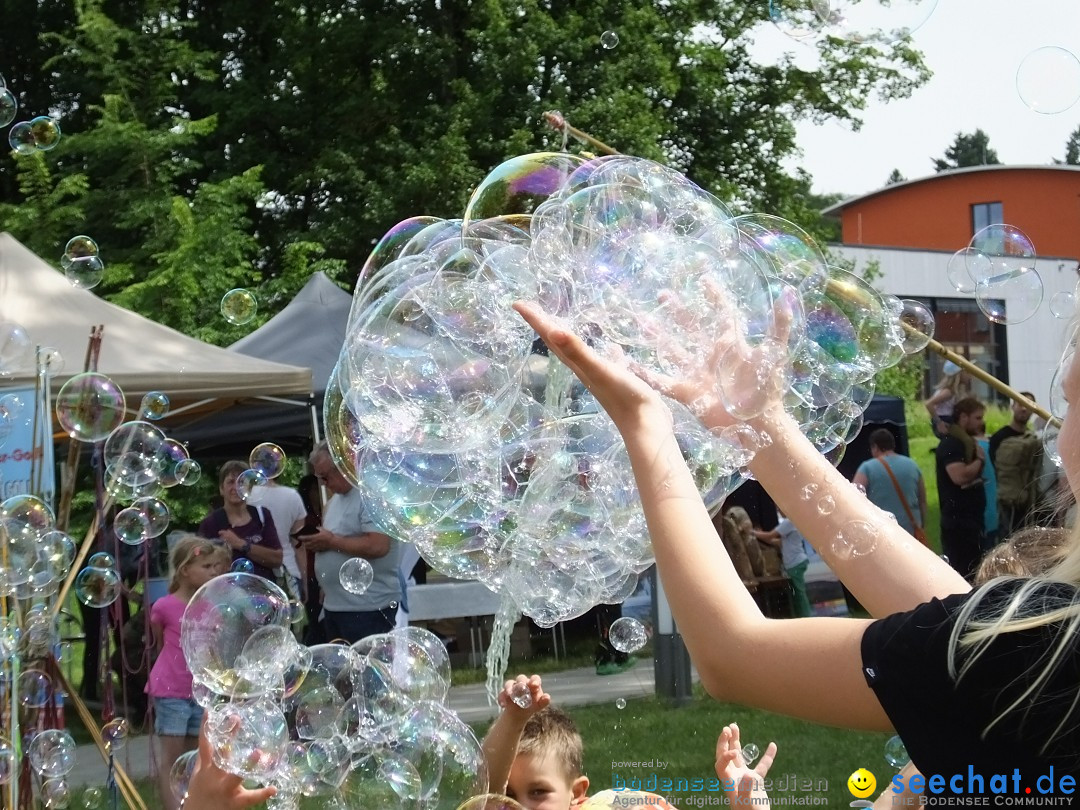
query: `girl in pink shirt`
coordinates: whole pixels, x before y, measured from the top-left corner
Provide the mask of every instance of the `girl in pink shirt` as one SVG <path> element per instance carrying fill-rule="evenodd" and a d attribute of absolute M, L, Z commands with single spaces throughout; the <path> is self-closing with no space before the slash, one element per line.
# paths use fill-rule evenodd
<path fill-rule="evenodd" d="M 170 566 L 173 573 L 168 594 L 152 604 L 150 616 L 156 659 L 151 670 L 146 690 L 152 698 L 154 710 L 154 730 L 160 741 L 159 789 L 165 810 L 174 810 L 179 805 L 170 788 L 170 771 L 175 760 L 186 751 L 195 749 L 204 711 L 193 699 L 192 676 L 187 666 L 180 643 L 181 621 L 188 602 L 197 590 L 210 579 L 226 570 L 228 556 L 220 543 L 188 534 L 177 541 L 170 552 Z"/>

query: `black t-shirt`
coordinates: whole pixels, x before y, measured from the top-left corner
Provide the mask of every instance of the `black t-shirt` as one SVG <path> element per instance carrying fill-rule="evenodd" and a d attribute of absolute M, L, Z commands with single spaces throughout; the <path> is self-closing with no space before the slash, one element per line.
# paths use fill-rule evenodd
<path fill-rule="evenodd" d="M 1025 435 L 1026 431 L 1017 431 L 1010 425 L 1006 425 L 994 433 L 989 440 L 989 452 L 991 463 L 996 464 L 996 454 L 1002 442 L 1006 439 Z"/>
<path fill-rule="evenodd" d="M 976 524 L 982 527 L 986 502 L 985 490 L 981 480 L 977 481 L 966 487 L 959 486 L 952 481 L 946 470 L 947 465 L 957 462 L 965 463 L 965 445 L 958 439 L 952 436 L 945 436 L 936 449 L 936 468 L 941 516 L 941 525 L 948 528 Z"/>
<path fill-rule="evenodd" d="M 1054 670 L 1034 702 L 1029 698 L 985 733 L 991 722 L 1021 696 L 1045 666 L 1063 629 L 1061 623 L 999 636 L 956 684 L 948 672 L 949 637 L 958 612 L 971 594 L 960 594 L 923 604 L 912 611 L 887 617 L 868 626 L 861 644 L 864 675 L 906 747 L 913 763 L 925 777 L 943 775 L 944 791 L 938 795 L 958 795 L 948 785 L 953 774 L 963 774 L 960 794 L 971 795 L 979 792 L 968 788 L 969 769 L 983 776 L 983 795 L 990 795 L 992 775 L 1007 775 L 1007 794 L 1024 794 L 1027 787 L 1038 797 L 1053 765 L 1055 791 L 1062 775 L 1075 775 L 1080 791 L 1080 706 L 1071 708 L 1080 690 L 1080 643 L 1074 635 L 1060 666 Z M 1076 587 L 1044 581 L 1024 603 L 1020 615 L 1066 606 L 1079 597 Z M 1025 580 L 1010 580 L 994 587 L 976 609 L 976 618 L 995 617 Z M 1041 749 L 1060 723 L 1064 723 L 1045 751 Z M 1019 791 L 1014 790 L 1014 769 L 1020 769 Z M 962 652 L 957 658 L 958 670 L 965 660 Z"/>

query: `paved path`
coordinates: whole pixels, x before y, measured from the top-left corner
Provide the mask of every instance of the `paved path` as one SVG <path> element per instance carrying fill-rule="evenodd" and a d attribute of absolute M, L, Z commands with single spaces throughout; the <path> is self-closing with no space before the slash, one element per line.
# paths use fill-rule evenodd
<path fill-rule="evenodd" d="M 638 664 L 630 670 L 610 676 L 597 676 L 593 667 L 575 669 L 542 675 L 544 687 L 559 705 L 566 706 L 601 703 L 621 698 L 632 699 L 654 695 L 654 670 L 651 660 L 639 660 Z M 465 721 L 471 723 L 492 719 L 496 713 L 496 706 L 489 705 L 484 684 L 470 684 L 451 687 L 448 698 L 449 706 Z M 100 755 L 94 745 L 83 745 L 78 748 L 75 769 L 67 776 L 71 788 L 104 784 L 106 770 Z M 120 757 L 121 763 L 131 778 L 140 779 L 148 777 L 152 771 L 148 735 L 133 737 Z"/>

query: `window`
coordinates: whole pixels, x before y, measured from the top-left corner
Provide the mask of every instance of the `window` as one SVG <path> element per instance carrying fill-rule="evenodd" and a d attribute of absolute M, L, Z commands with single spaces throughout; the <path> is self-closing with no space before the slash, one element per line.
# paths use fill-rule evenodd
<path fill-rule="evenodd" d="M 987 203 L 979 203 L 971 205 L 972 225 L 972 234 L 977 233 L 984 228 L 990 225 L 1004 223 L 1002 202 L 989 202 Z"/>

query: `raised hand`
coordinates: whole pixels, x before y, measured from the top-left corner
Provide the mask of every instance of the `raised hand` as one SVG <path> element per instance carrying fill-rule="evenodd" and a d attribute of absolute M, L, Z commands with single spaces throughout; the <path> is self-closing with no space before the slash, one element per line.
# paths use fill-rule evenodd
<path fill-rule="evenodd" d="M 717 741 L 715 769 L 723 787 L 727 791 L 730 784 L 736 797 L 732 804 L 769 808 L 769 799 L 764 787 L 764 780 L 773 763 L 777 750 L 776 744 L 772 741 L 754 768 L 749 767 L 743 756 L 738 724 L 732 723 L 723 729 Z"/>

